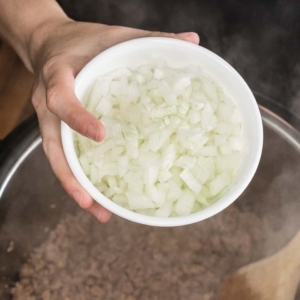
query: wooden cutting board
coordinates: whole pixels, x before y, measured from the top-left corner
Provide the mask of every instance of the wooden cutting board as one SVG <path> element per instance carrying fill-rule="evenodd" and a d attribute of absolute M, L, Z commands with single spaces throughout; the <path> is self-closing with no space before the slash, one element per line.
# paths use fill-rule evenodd
<path fill-rule="evenodd" d="M 0 41 L 0 139 L 2 139 L 16 127 L 21 122 L 35 112 L 31 103 L 31 94 L 34 81 L 34 76 L 25 67 L 14 51 L 6 44 Z"/>

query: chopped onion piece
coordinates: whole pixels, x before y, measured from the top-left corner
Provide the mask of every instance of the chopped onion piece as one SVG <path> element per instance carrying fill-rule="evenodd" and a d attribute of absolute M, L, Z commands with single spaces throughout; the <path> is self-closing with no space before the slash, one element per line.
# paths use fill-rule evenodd
<path fill-rule="evenodd" d="M 202 186 L 193 175 L 189 170 L 185 169 L 180 175 L 180 176 L 185 183 L 196 195 L 201 191 L 202 187 Z"/>
<path fill-rule="evenodd" d="M 240 140 L 241 139 L 239 139 L 236 137 L 230 137 L 229 140 L 229 144 L 232 150 L 241 151 L 242 149 L 242 144 Z"/>
<path fill-rule="evenodd" d="M 155 215 L 158 217 L 165 218 L 169 217 L 172 211 L 172 207 L 173 207 L 171 202 L 167 202 L 158 209 L 156 211 Z"/>
<path fill-rule="evenodd" d="M 189 215 L 191 212 L 192 211 L 195 200 L 195 196 L 194 195 L 191 191 L 187 190 L 186 190 L 184 191 L 183 191 L 181 196 L 178 200 L 175 206 L 175 210 L 178 215 Z"/>
<path fill-rule="evenodd" d="M 122 68 L 120 68 L 111 72 L 106 75 L 108 77 L 112 79 L 119 79 L 123 77 L 123 78 L 125 77 L 129 77 L 132 73 L 128 68 L 124 67 Z"/>
<path fill-rule="evenodd" d="M 83 155 L 81 156 L 80 156 L 79 160 L 82 168 L 85 173 L 85 174 L 89 176 L 90 174 L 90 163 L 86 156 L 87 155 Z"/>
<path fill-rule="evenodd" d="M 222 155 L 226 156 L 232 154 L 232 150 L 231 146 L 228 145 L 228 144 L 224 144 L 219 147 L 219 151 L 221 154 Z"/>
<path fill-rule="evenodd" d="M 214 180 L 210 182 L 209 187 L 210 191 L 212 195 L 213 196 L 217 195 L 220 192 L 228 185 L 229 181 L 229 176 L 225 173 L 221 173 L 223 174 L 218 175 Z"/>
<path fill-rule="evenodd" d="M 137 193 L 127 192 L 126 195 L 128 199 L 130 209 L 141 209 L 154 208 L 155 206 L 154 202 L 150 200 L 147 196 L 141 193 Z"/>
<path fill-rule="evenodd" d="M 165 74 L 163 70 L 156 68 L 154 71 L 153 77 L 156 79 L 160 80 L 164 78 L 165 76 Z"/>
<path fill-rule="evenodd" d="M 204 195 L 200 194 L 198 196 L 197 194 L 196 201 L 197 201 L 203 205 L 206 206 L 210 205 L 209 204 L 207 201 L 206 197 Z"/>
<path fill-rule="evenodd" d="M 158 177 L 158 181 L 161 183 L 166 182 L 172 177 L 172 173 L 167 170 L 161 170 L 160 172 L 159 170 Z"/>
<path fill-rule="evenodd" d="M 126 204 L 128 203 L 128 199 L 127 199 L 126 195 L 122 194 L 121 195 L 115 194 L 112 198 L 112 200 L 118 204 Z"/>
<path fill-rule="evenodd" d="M 218 154 L 218 152 L 217 147 L 213 146 L 204 146 L 199 150 L 199 154 L 203 156 L 217 156 Z"/>
<path fill-rule="evenodd" d="M 93 164 L 91 164 L 90 167 L 90 175 L 91 181 L 94 185 L 95 184 L 98 182 L 98 170 L 97 166 L 96 166 Z"/>

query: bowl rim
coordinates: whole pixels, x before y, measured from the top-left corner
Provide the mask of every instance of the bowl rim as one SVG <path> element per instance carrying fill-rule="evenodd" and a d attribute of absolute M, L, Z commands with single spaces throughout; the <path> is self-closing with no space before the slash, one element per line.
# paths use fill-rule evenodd
<path fill-rule="evenodd" d="M 61 121 L 61 136 L 64 153 L 71 171 L 79 183 L 91 196 L 98 203 L 113 213 L 123 218 L 140 224 L 163 227 L 173 227 L 191 224 L 207 219 L 220 212 L 230 205 L 240 196 L 250 183 L 257 169 L 261 156 L 263 144 L 263 129 L 262 120 L 258 105 L 252 92 L 246 82 L 234 68 L 221 57 L 209 50 L 201 46 L 184 41 L 172 38 L 160 37 L 144 37 L 120 43 L 105 50 L 96 56 L 85 65 L 75 78 L 75 93 L 82 80 L 84 79 L 97 61 L 109 57 L 124 47 L 133 47 L 141 43 L 167 43 L 179 47 L 184 47 L 200 53 L 206 56 L 220 64 L 237 80 L 238 84 L 242 86 L 253 108 L 254 117 L 257 124 L 257 130 L 256 134 L 257 146 L 255 150 L 252 162 L 248 172 L 245 177 L 244 181 L 205 209 L 186 216 L 179 216 L 167 218 L 155 217 L 143 215 L 129 210 L 120 206 L 102 194 L 91 182 L 82 170 L 77 156 L 75 150 L 73 139 L 73 130 L 65 123 Z"/>

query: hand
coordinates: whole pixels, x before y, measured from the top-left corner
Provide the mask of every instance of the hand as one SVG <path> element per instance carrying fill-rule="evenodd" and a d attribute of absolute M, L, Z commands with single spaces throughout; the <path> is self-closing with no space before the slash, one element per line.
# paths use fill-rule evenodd
<path fill-rule="evenodd" d="M 38 30 L 35 36 L 36 40 L 42 41 L 33 53 L 33 68 L 36 75 L 36 81 L 32 97 L 32 101 L 38 116 L 43 142 L 43 148 L 55 174 L 68 194 L 82 207 L 102 222 L 107 222 L 112 214 L 91 198 L 74 177 L 66 161 L 62 147 L 60 131 L 60 121 L 62 120 L 79 133 L 96 141 L 101 141 L 105 135 L 105 130 L 102 124 L 90 113 L 84 109 L 74 94 L 74 78 L 89 60 L 107 48 L 124 41 L 136 38 L 154 36 L 172 37 L 198 44 L 200 39 L 196 33 L 173 34 L 157 32 L 151 32 L 123 27 L 78 22 L 67 20 L 56 24 L 46 25 Z"/>

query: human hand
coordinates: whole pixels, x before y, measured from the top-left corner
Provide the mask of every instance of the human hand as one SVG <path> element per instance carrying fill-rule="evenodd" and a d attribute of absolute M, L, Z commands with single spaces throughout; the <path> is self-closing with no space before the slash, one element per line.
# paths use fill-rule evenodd
<path fill-rule="evenodd" d="M 76 97 L 74 91 L 74 79 L 78 73 L 88 61 L 101 52 L 114 45 L 124 41 L 136 38 L 154 36 L 172 37 L 198 44 L 200 39 L 196 33 L 171 34 L 167 33 L 144 31 L 130 28 L 89 23 L 76 22 L 68 19 L 63 21 L 59 20 L 56 24 L 46 24 L 40 27 L 34 35 L 32 40 L 35 45 L 31 53 L 32 61 L 32 66 L 36 75 L 36 81 L 32 97 L 32 101 L 38 116 L 45 153 L 55 174 L 68 194 L 84 209 L 89 212 L 101 222 L 107 222 L 112 214 L 95 201 L 91 197 L 78 182 L 73 175 L 67 163 L 62 147 L 60 131 L 60 121 L 62 120 L 74 130 L 87 137 L 99 142 L 105 137 L 105 129 L 98 119 L 84 109 Z"/>

